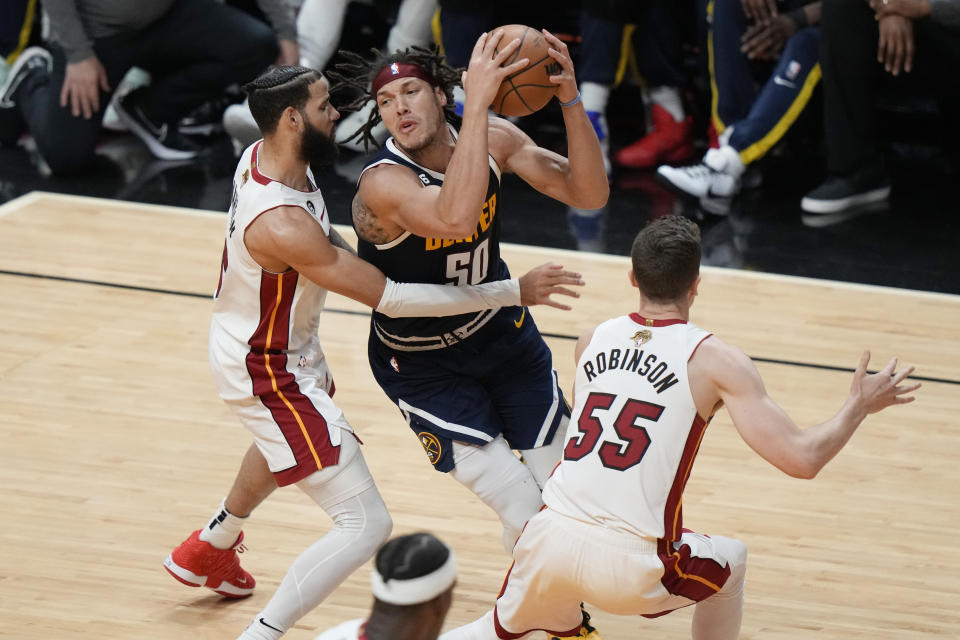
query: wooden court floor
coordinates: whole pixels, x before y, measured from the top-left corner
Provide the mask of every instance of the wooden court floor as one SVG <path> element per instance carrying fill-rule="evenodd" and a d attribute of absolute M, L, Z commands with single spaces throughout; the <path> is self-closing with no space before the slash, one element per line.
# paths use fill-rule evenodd
<path fill-rule="evenodd" d="M 250 520 L 243 563 L 260 582 L 256 595 L 234 603 L 173 581 L 160 566 L 169 551 L 209 516 L 229 487 L 249 437 L 217 398 L 205 361 L 211 294 L 217 282 L 224 220 L 220 214 L 33 192 L 0 208 L 0 638 L 233 639 L 269 598 L 293 558 L 330 526 L 325 515 L 294 488 L 277 491 Z M 875 366 L 896 354 L 926 380 L 916 403 L 870 417 L 843 452 L 813 481 L 791 480 L 758 458 L 739 439 L 724 413 L 710 426 L 686 493 L 685 525 L 699 531 L 739 537 L 750 551 L 742 638 L 823 640 L 960 638 L 960 505 L 960 297 L 706 268 L 692 321 L 743 347 L 756 361 L 772 395 L 802 426 L 826 419 L 841 405 L 861 349 L 873 348 Z M 490 606 L 509 563 L 494 516 L 466 490 L 431 469 L 418 443 L 372 379 L 365 359 L 366 315 L 360 305 L 331 294 L 321 325 L 322 341 L 336 377 L 338 402 L 365 442 L 364 453 L 395 520 L 395 533 L 429 529 L 454 545 L 462 568 L 448 627 L 471 620 Z M 516 274 L 549 258 L 582 271 L 588 283 L 573 312 L 535 309 L 566 390 L 572 381 L 573 338 L 587 325 L 633 310 L 636 297 L 626 281 L 627 259 L 507 245 L 504 253 Z M 370 603 L 366 566 L 287 634 L 292 640 L 307 639 L 336 622 L 363 615 Z M 654 621 L 595 614 L 605 639 L 689 638 L 690 609 Z"/>

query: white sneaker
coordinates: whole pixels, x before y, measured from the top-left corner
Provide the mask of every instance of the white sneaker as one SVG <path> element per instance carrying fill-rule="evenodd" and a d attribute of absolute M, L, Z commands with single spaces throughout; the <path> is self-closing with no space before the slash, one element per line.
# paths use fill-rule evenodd
<path fill-rule="evenodd" d="M 151 81 L 151 76 L 148 72 L 137 67 L 132 67 L 128 71 L 118 85 L 115 91 L 112 99 L 105 110 L 102 122 L 102 127 L 108 130 L 116 132 L 124 132 L 128 131 L 128 127 L 118 114 L 114 106 L 114 102 L 119 100 L 127 94 L 140 87 L 149 85 Z"/>
<path fill-rule="evenodd" d="M 223 123 L 224 129 L 241 148 L 245 148 L 262 137 L 260 130 L 249 109 L 248 100 L 238 104 L 231 105 L 224 110 Z"/>
<path fill-rule="evenodd" d="M 47 74 L 51 72 L 53 64 L 51 54 L 42 47 L 35 46 L 24 49 L 7 71 L 3 82 L 0 86 L 0 108 L 12 108 L 15 104 L 13 96 L 22 83 L 30 74 L 39 72 Z"/>
<path fill-rule="evenodd" d="M 683 167 L 672 167 L 664 164 L 658 168 L 658 174 L 674 188 L 696 198 L 731 198 L 738 193 L 740 186 L 740 178 L 745 168 L 737 152 L 731 147 L 725 146 L 718 149 L 710 149 L 700 164 Z"/>

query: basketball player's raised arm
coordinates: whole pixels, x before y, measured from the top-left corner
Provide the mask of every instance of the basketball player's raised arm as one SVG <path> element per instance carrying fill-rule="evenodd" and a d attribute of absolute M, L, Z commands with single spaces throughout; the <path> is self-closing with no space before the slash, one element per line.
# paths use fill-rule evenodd
<path fill-rule="evenodd" d="M 491 148 L 500 150 L 494 157 L 503 158 L 505 168 L 519 176 L 539 191 L 570 206 L 587 209 L 604 207 L 609 196 L 609 185 L 598 139 L 581 102 L 561 108 L 566 129 L 568 150 L 566 158 L 536 145 L 529 137 L 509 122 L 497 119 L 496 131 L 491 127 Z M 549 78 L 558 85 L 556 96 L 561 104 L 576 101 L 578 91 L 572 62 L 565 44 L 544 29 L 543 35 L 551 45 L 549 53 L 561 67 L 562 72 Z"/>
<path fill-rule="evenodd" d="M 768 395 L 758 371 L 749 357 L 740 350 L 714 338 L 703 343 L 695 356 L 715 386 L 743 440 L 763 458 L 789 475 L 801 478 L 813 478 L 845 445 L 867 415 L 893 405 L 911 402 L 914 398 L 908 395 L 920 387 L 920 383 L 900 385 L 914 371 L 913 366 L 896 372 L 897 361 L 893 359 L 879 373 L 867 375 L 866 370 L 870 355 L 864 352 L 853 378 L 849 395 L 837 413 L 827 421 L 802 430 Z"/>
<path fill-rule="evenodd" d="M 488 109 L 503 79 L 508 75 L 523 68 L 529 61 L 525 58 L 506 66 L 500 67 L 520 45 L 516 38 L 497 52 L 496 47 L 501 43 L 503 32 L 499 30 L 492 34 L 482 34 L 476 43 L 464 79 L 465 100 L 462 124 L 452 155 L 444 171 L 443 187 L 425 187 L 408 170 L 395 167 L 378 167 L 366 173 L 359 186 L 359 194 L 364 204 L 380 219 L 423 237 L 458 238 L 472 235 L 477 227 L 488 185 Z M 408 119 L 413 126 L 425 127 L 431 124 L 406 111 L 404 99 L 391 92 L 425 91 L 424 85 L 411 81 L 407 83 L 399 82 L 394 90 L 383 89 L 377 93 L 378 106 L 382 114 L 396 108 L 397 126 L 404 127 Z M 435 135 L 448 135 L 444 129 Z M 441 121 L 439 127 L 446 128 L 445 122 Z"/>
<path fill-rule="evenodd" d="M 578 286 L 583 284 L 580 274 L 564 270 L 557 265 L 545 264 L 532 270 L 520 278 L 462 287 L 435 284 L 397 283 L 390 280 L 376 267 L 345 250 L 333 246 L 319 224 L 300 207 L 284 206 L 264 213 L 246 228 L 244 241 L 251 256 L 266 270 L 279 273 L 291 268 L 326 289 L 358 301 L 385 314 L 398 317 L 445 316 L 507 306 L 543 304 L 568 309 L 550 298 L 555 294 L 577 297 L 566 285 Z"/>

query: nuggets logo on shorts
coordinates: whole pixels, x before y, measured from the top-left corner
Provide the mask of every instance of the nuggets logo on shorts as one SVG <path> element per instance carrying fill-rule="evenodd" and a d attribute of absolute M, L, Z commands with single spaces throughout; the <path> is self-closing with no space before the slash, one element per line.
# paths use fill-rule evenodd
<path fill-rule="evenodd" d="M 440 458 L 442 453 L 441 445 L 438 439 L 431 433 L 425 431 L 418 433 L 418 438 L 426 453 L 431 464 L 436 465 Z"/>

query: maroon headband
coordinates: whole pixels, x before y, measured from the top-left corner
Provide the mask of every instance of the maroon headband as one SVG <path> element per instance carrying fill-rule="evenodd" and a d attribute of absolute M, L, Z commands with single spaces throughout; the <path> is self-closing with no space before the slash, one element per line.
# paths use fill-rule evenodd
<path fill-rule="evenodd" d="M 373 80 L 372 87 L 372 93 L 374 97 L 384 85 L 394 80 L 407 77 L 412 77 L 421 79 L 431 85 L 437 85 L 436 81 L 430 73 L 420 66 L 412 63 L 394 62 L 380 70 Z"/>

